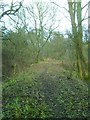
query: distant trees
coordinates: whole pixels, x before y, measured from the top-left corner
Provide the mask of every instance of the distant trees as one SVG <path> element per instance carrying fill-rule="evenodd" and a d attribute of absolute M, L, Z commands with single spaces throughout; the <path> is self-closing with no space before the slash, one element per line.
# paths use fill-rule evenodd
<path fill-rule="evenodd" d="M 66 42 L 67 44 L 66 40 L 63 35 L 58 32 L 53 32 L 52 35 L 50 42 L 49 40 L 45 47 L 44 52 L 45 50 L 45 56 L 48 57 L 54 58 L 57 59 L 62 60 L 63 58 L 66 54 L 66 45 L 67 47 Z M 47 52 L 46 53 L 46 51 L 47 51 Z"/>
<path fill-rule="evenodd" d="M 55 31 L 59 26 L 61 17 L 57 17 L 58 15 L 58 7 L 54 4 L 51 2 L 43 2 L 42 0 L 38 1 L 39 0 L 35 1 L 33 0 L 27 5 L 23 5 L 22 3 L 23 1 L 17 4 L 12 1 L 10 9 L 7 10 L 1 13 L 1 20 L 6 14 L 10 19 L 11 25 L 9 26 L 12 26 L 11 30 L 5 29 L 3 27 L 3 46 L 2 44 L 3 50 L 3 67 L 5 71 L 5 66 L 7 67 L 6 72 L 9 72 L 8 68 L 10 68 L 10 66 L 16 66 L 18 71 L 18 68 L 22 68 L 28 66 L 33 63 L 38 62 L 44 58 L 49 57 L 61 60 L 62 62 L 63 60 L 65 64 L 68 64 L 67 68 L 71 70 L 71 73 L 74 67 L 77 68 L 80 78 L 82 79 L 87 76 L 87 66 L 86 62 L 87 62 L 86 56 L 85 54 L 87 49 L 87 45 L 83 44 L 83 39 L 87 42 L 87 31 L 84 32 L 84 38 L 83 35 L 82 21 L 83 21 L 81 13 L 82 13 L 81 2 L 68 2 L 69 10 L 66 10 L 69 12 L 70 16 L 72 29 L 71 32 L 66 32 L 67 36 L 65 39 L 64 35 L 59 32 Z"/>
<path fill-rule="evenodd" d="M 25 29 L 29 36 L 28 38 L 28 42 L 29 40 L 31 45 L 32 43 L 32 45 L 36 51 L 36 62 L 38 62 L 40 55 L 40 53 L 43 48 L 47 42 L 50 38 L 53 31 L 59 26 L 59 21 L 57 25 L 55 24 L 56 20 L 56 14 L 57 16 L 56 9 L 52 4 L 50 6 L 48 1 L 48 4 L 47 2 L 43 2 L 42 0 L 40 1 L 32 1 L 32 3 L 31 3 L 27 6 L 23 6 L 23 10 L 21 12 L 23 17 L 25 18 L 23 22 L 23 20 L 21 16 L 20 15 L 19 13 L 19 17 L 23 23 Z M 31 34 L 30 30 L 31 31 L 33 32 Z M 30 29 L 31 27 L 31 30 Z"/>
<path fill-rule="evenodd" d="M 26 64 L 26 62 L 24 58 L 26 57 L 26 49 L 27 47 L 25 43 L 25 32 L 21 30 L 20 29 L 18 33 L 14 32 L 11 31 L 6 33 L 6 35 L 3 35 L 2 46 L 2 60 L 3 58 L 2 63 L 2 68 L 4 77 L 7 76 L 11 75 L 13 71 L 15 73 L 14 69 L 15 69 L 16 66 L 17 68 L 16 70 L 18 73 L 19 67 L 22 67 L 23 70 L 23 68 Z"/>

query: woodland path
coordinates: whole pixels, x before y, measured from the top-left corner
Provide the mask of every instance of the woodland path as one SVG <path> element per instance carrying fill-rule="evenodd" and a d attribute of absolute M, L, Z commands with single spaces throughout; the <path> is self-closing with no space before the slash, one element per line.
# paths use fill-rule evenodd
<path fill-rule="evenodd" d="M 42 70 L 39 74 L 37 78 L 35 80 L 42 83 L 42 87 L 41 90 L 44 94 L 44 100 L 49 106 L 52 110 L 52 116 L 56 118 L 56 117 L 58 118 L 67 116 L 77 117 L 77 118 L 81 116 L 82 117 L 87 115 L 86 110 L 87 112 L 88 95 L 86 84 L 81 81 L 78 79 L 72 79 L 68 78 L 65 74 L 65 72 L 63 68 L 62 63 L 60 63 L 57 61 L 46 61 L 46 63 L 44 62 L 40 63 L 40 64 L 43 69 L 40 70 Z M 37 65 L 37 69 L 39 67 L 41 66 Z"/>
<path fill-rule="evenodd" d="M 9 80 L 4 83 L 3 84 L 3 106 L 6 114 L 7 107 L 7 103 L 11 104 L 11 102 L 14 103 L 15 99 L 18 100 L 19 103 L 17 104 L 21 104 L 18 106 L 22 106 L 22 104 L 24 104 L 23 107 L 24 110 L 24 106 L 27 103 L 22 103 L 25 102 L 26 100 L 27 96 L 29 101 L 30 100 L 34 98 L 39 102 L 36 103 L 35 103 L 31 106 L 33 106 L 34 104 L 36 111 L 42 102 L 46 103 L 49 107 L 51 111 L 49 115 L 49 116 L 54 118 L 69 117 L 77 117 L 75 118 L 85 117 L 87 116 L 88 108 L 88 88 L 87 84 L 77 78 L 70 79 L 72 78 L 67 77 L 68 73 L 68 71 L 63 68 L 62 62 L 61 62 L 54 60 L 46 60 L 39 63 L 31 65 L 31 67 L 21 73 L 15 77 L 10 80 Z M 11 111 L 11 115 L 15 113 Z M 31 104 L 30 102 L 30 104 L 29 107 Z M 37 103 L 38 103 L 38 107 L 37 104 Z"/>

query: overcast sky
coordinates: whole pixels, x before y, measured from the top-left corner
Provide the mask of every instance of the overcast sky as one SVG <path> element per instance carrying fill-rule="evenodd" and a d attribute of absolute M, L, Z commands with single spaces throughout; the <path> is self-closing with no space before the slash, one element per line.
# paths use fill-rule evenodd
<path fill-rule="evenodd" d="M 56 29 L 62 32 L 66 31 L 67 28 L 68 30 L 71 29 L 71 25 L 69 20 L 67 19 L 70 19 L 69 16 L 68 12 L 64 9 L 62 8 L 58 8 L 59 12 L 59 13 L 57 17 L 58 19 L 59 17 L 63 19 L 62 20 L 61 19 L 59 27 L 60 28 Z M 65 7 L 67 10 L 68 8 L 67 0 L 51 0 L 53 2 L 57 4 L 61 7 Z M 8 1 L 4 0 L 0 0 L 1 1 L 7 4 L 10 4 L 12 0 L 6 0 Z M 89 0 L 82 0 L 82 6 L 84 6 L 88 1 Z M 31 0 L 24 0 L 24 5 L 28 5 L 28 2 L 31 2 Z M 82 19 L 84 16 L 87 8 L 85 8 L 84 10 L 83 8 L 82 15 Z M 84 25 L 88 26 L 88 20 L 86 20 L 83 22 L 83 26 Z M 8 21 L 8 16 L 7 18 L 5 15 L 4 20 Z M 49 0 L 42 0 L 42 1 L 46 2 L 51 1 Z M 22 0 L 13 0 L 14 2 L 18 1 L 18 2 Z M 87 18 L 88 16 L 88 11 L 86 16 Z M 6 21 L 7 24 L 6 24 L 8 27 L 8 24 Z M 35 0 L 33 1 L 38 1 L 36 0 Z M 41 1 L 41 0 L 38 0 L 40 1 Z"/>

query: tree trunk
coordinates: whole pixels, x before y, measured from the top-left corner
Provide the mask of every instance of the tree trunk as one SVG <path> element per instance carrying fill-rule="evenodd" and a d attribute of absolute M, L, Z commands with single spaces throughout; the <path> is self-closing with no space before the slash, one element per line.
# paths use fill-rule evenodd
<path fill-rule="evenodd" d="M 72 2 L 68 2 L 69 7 L 69 11 L 71 20 L 72 30 L 73 35 L 73 39 L 75 46 L 76 53 L 77 63 L 77 67 L 79 74 L 79 75 L 81 79 L 85 78 L 87 74 L 86 69 L 86 65 L 83 53 L 83 48 L 82 33 L 82 21 L 81 23 L 82 19 L 81 12 L 82 12 L 81 7 L 81 2 L 76 1 L 78 2 L 74 2 L 70 1 Z M 75 22 L 76 18 L 74 17 L 77 17 L 77 23 L 78 23 L 76 26 L 76 20 Z"/>

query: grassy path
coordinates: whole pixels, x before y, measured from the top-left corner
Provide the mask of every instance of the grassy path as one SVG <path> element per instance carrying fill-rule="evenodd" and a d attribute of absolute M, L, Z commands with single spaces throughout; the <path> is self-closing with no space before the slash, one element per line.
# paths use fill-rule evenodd
<path fill-rule="evenodd" d="M 38 64 L 32 65 L 28 70 L 23 72 L 17 76 L 7 82 L 3 83 L 3 96 L 6 96 L 4 97 L 3 98 L 3 112 L 5 117 L 9 117 L 9 119 L 13 118 L 14 117 L 22 117 L 22 116 L 27 118 L 31 117 L 32 118 L 42 117 L 40 118 L 49 117 L 57 118 L 64 117 L 77 117 L 77 118 L 81 117 L 85 117 L 87 116 L 88 108 L 88 91 L 87 84 L 82 81 L 81 81 L 78 79 L 68 79 L 63 72 L 64 70 L 62 64 L 57 61 L 46 61 Z"/>
<path fill-rule="evenodd" d="M 43 87 L 42 87 L 41 91 L 43 91 L 45 98 L 46 103 L 49 105 L 52 110 L 53 116 L 54 117 L 66 117 L 64 116 L 70 117 L 68 116 L 73 117 L 77 117 L 84 116 L 86 115 L 87 105 L 87 92 L 85 95 L 85 91 L 87 91 L 85 87 L 85 85 L 83 89 L 82 89 L 83 85 L 81 84 L 79 85 L 82 85 L 82 87 L 78 85 L 77 86 L 73 80 L 73 82 L 63 77 L 47 74 L 43 73 L 45 74 L 40 75 L 38 79 L 38 81 L 42 81 L 42 83 Z"/>

